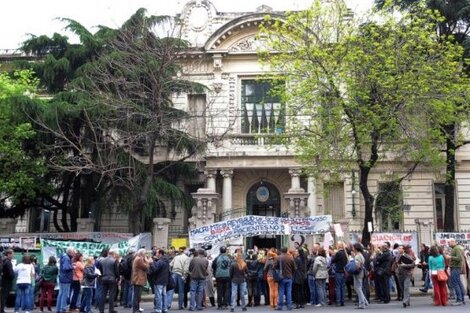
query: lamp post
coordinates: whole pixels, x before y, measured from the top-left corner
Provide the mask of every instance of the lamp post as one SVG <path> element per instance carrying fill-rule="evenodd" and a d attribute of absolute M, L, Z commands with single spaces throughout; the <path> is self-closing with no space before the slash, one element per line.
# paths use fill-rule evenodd
<path fill-rule="evenodd" d="M 352 179 L 351 186 L 352 204 L 352 208 L 351 213 L 353 218 L 355 218 L 356 214 L 355 201 L 355 196 L 356 192 L 355 187 L 355 173 L 356 172 L 352 171 Z"/>

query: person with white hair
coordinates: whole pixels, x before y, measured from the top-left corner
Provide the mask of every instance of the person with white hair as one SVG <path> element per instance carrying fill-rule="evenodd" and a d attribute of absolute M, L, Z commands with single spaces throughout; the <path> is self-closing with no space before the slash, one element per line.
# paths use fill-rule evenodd
<path fill-rule="evenodd" d="M 57 299 L 57 303 L 56 307 L 57 309 L 57 313 L 63 313 L 67 311 L 67 304 L 70 291 L 71 284 L 73 280 L 73 270 L 72 259 L 75 253 L 75 249 L 72 247 L 68 247 L 65 254 L 60 257 L 59 278 L 59 293 Z"/>
<path fill-rule="evenodd" d="M 446 255 L 445 258 L 449 260 L 450 274 L 450 287 L 455 291 L 456 297 L 456 302 L 451 305 L 457 306 L 465 304 L 464 298 L 465 296 L 465 292 L 461 278 L 462 270 L 465 260 L 463 249 L 456 241 L 454 238 L 448 239 L 448 244 L 452 249 L 450 255 Z"/>

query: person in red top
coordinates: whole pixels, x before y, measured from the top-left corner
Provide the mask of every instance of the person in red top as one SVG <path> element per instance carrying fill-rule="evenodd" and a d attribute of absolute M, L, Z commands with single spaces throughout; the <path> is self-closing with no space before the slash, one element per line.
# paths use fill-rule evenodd
<path fill-rule="evenodd" d="M 72 260 L 73 270 L 73 280 L 71 286 L 72 291 L 72 295 L 70 303 L 70 311 L 73 312 L 78 312 L 77 304 L 77 300 L 80 293 L 81 287 L 81 283 L 83 279 L 84 272 L 83 255 L 79 252 L 77 252 L 73 258 Z"/>

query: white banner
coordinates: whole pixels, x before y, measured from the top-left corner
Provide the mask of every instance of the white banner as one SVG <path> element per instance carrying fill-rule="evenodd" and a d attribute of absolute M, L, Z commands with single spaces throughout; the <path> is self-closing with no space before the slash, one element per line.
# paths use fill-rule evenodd
<path fill-rule="evenodd" d="M 331 215 L 327 215 L 311 217 L 297 218 L 286 218 L 248 215 L 243 217 L 220 222 L 194 229 L 189 231 L 189 238 L 191 247 L 239 238 L 261 235 L 313 234 L 321 234 L 330 231 L 330 225 L 332 221 Z"/>
<path fill-rule="evenodd" d="M 447 240 L 453 238 L 455 239 L 457 243 L 463 247 L 466 250 L 470 251 L 470 233 L 435 233 L 435 239 L 439 245 L 443 246 L 447 246 Z"/>

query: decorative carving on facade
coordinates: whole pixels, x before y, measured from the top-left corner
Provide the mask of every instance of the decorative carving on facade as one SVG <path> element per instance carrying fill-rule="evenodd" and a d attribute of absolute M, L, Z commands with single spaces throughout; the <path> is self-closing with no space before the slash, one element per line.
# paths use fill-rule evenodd
<path fill-rule="evenodd" d="M 196 205 L 192 209 L 192 216 L 189 220 L 190 226 L 191 228 L 195 228 L 203 226 L 209 224 L 214 223 L 215 219 L 214 219 L 216 212 L 216 204 L 219 196 L 214 190 L 207 188 L 200 188 L 196 193 L 192 193 L 192 197 L 196 200 Z"/>
<path fill-rule="evenodd" d="M 230 75 L 229 80 L 229 119 L 230 125 L 234 125 L 236 120 L 237 113 L 236 100 L 235 93 L 236 95 L 236 79 L 234 75 Z"/>
<path fill-rule="evenodd" d="M 234 52 L 247 52 L 245 51 L 251 52 L 255 52 L 261 48 L 265 46 L 265 41 L 261 39 L 259 39 L 253 36 L 254 37 L 245 38 L 237 42 L 230 47 L 229 51 Z"/>

